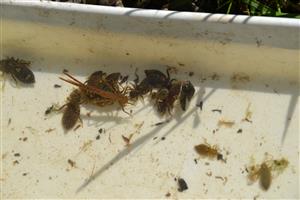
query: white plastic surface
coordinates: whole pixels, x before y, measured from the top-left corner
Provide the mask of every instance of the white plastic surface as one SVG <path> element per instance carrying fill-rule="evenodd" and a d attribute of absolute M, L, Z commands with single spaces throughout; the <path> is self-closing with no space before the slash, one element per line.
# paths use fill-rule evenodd
<path fill-rule="evenodd" d="M 299 198 L 299 25 L 299 20 L 275 18 L 202 14 L 118 8 L 39 1 L 1 1 L 1 59 L 8 55 L 32 61 L 32 68 L 36 77 L 36 84 L 32 87 L 15 86 L 14 82 L 7 76 L 1 95 L 1 194 L 3 198 L 163 198 L 169 192 L 171 198 L 252 198 L 256 196 L 263 198 Z M 135 68 L 142 79 L 144 69 L 156 69 L 165 70 L 167 66 L 177 67 L 178 73 L 171 76 L 185 80 L 190 79 L 197 89 L 186 113 L 177 109 L 170 122 L 159 126 L 152 125 L 165 119 L 158 116 L 149 100 L 125 108 L 133 111 L 132 118 L 116 108 L 99 108 L 82 106 L 81 113 L 83 127 L 65 134 L 61 125 L 61 113 L 44 116 L 45 110 L 53 104 L 63 105 L 73 87 L 59 79 L 64 68 L 83 81 L 91 73 L 98 70 L 128 74 L 133 81 Z M 262 191 L 257 183 L 248 186 L 245 169 L 252 156 L 258 164 L 263 161 L 266 151 L 275 159 L 286 157 L 290 163 L 287 169 L 272 181 L 270 189 L 266 192 Z M 205 137 L 210 144 L 217 144 L 227 159 L 227 163 L 201 158 L 196 164 L 194 159 L 198 157 L 193 146 L 202 143 Z M 175 176 L 186 179 L 189 189 L 179 193 Z M 218 127 L 218 121 L 223 119 L 236 122 L 232 127 Z M 133 134 L 130 147 L 126 147 L 122 137 Z M 242 121 L 249 106 L 252 123 Z M 250 78 L 250 80 L 234 80 L 233 76 Z M 194 106 L 202 100 L 204 109 Z M 226 183 L 215 176 L 228 177 Z M 221 109 L 222 113 L 212 112 L 213 109 Z M 62 88 L 53 88 L 54 84 L 60 84 Z M 105 133 L 98 134 L 100 128 L 105 129 Z M 72 168 L 69 159 L 77 163 Z M 188 72 L 194 72 L 193 76 L 189 77 Z M 238 129 L 244 130 L 238 135 Z"/>

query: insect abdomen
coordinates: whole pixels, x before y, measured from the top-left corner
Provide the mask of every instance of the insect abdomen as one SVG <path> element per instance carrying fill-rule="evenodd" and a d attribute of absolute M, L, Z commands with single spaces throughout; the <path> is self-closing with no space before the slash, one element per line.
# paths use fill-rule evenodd
<path fill-rule="evenodd" d="M 65 130 L 69 130 L 73 128 L 78 120 L 80 115 L 80 109 L 79 105 L 75 105 L 70 103 L 67 105 L 62 118 L 62 123 L 63 127 Z"/>

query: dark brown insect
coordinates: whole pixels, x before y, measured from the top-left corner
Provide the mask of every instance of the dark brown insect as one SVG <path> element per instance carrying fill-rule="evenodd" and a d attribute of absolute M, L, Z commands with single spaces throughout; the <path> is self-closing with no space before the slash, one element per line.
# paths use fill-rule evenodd
<path fill-rule="evenodd" d="M 191 83 L 190 81 L 185 81 L 184 83 L 183 81 L 182 88 L 180 96 L 180 104 L 183 111 L 187 110 L 186 109 L 186 102 L 191 100 L 191 99 L 193 96 L 195 92 L 195 88 L 194 87 Z"/>
<path fill-rule="evenodd" d="M 30 66 L 31 62 L 20 59 L 16 59 L 13 57 L 8 57 L 8 58 L 1 60 L 0 63 L 1 69 L 6 73 L 10 73 L 14 80 L 16 80 L 17 79 L 23 83 L 28 84 L 36 83 L 35 82 L 35 78 L 33 73 L 28 67 Z"/>
<path fill-rule="evenodd" d="M 197 153 L 202 156 L 207 157 L 212 159 L 213 158 L 217 158 L 219 160 L 223 160 L 223 155 L 220 153 L 219 152 L 218 147 L 215 145 L 212 146 L 205 142 L 204 144 L 200 144 L 195 146 L 194 148 Z"/>
<path fill-rule="evenodd" d="M 152 88 L 149 83 L 147 78 L 146 78 L 144 79 L 143 79 L 141 83 L 135 85 L 133 89 L 130 91 L 129 96 L 131 100 L 136 100 L 139 98 L 137 97 L 142 97 L 148 93 L 152 90 Z"/>
<path fill-rule="evenodd" d="M 77 89 L 75 90 L 73 90 L 67 100 L 68 102 L 61 108 L 65 107 L 62 119 L 62 123 L 63 127 L 65 130 L 69 130 L 73 128 L 77 122 L 80 117 L 80 104 L 82 100 L 81 91 Z"/>
<path fill-rule="evenodd" d="M 103 82 L 102 80 L 106 77 L 106 73 L 105 73 L 102 71 L 97 71 L 95 72 L 94 72 L 90 75 L 85 83 L 86 84 L 90 86 L 99 87 L 100 87 L 102 82 Z"/>
<path fill-rule="evenodd" d="M 174 106 L 175 101 L 177 100 L 181 90 L 181 85 L 182 85 L 181 81 L 175 80 L 176 79 L 172 80 L 170 86 L 169 90 L 168 95 L 166 98 L 161 101 L 158 101 L 157 104 L 157 109 L 160 114 L 163 115 L 167 112 L 170 114 Z"/>
<path fill-rule="evenodd" d="M 155 100 L 157 102 L 155 102 L 156 104 L 160 102 L 165 100 L 168 96 L 169 94 L 169 90 L 166 88 L 161 88 L 163 89 L 159 89 L 157 92 L 153 92 L 151 96 L 151 98 Z"/>
<path fill-rule="evenodd" d="M 145 70 L 146 78 L 148 80 L 148 84 L 153 88 L 158 88 L 167 87 L 168 84 L 170 80 L 169 75 L 168 69 L 167 72 L 167 77 L 165 74 L 158 70 Z"/>

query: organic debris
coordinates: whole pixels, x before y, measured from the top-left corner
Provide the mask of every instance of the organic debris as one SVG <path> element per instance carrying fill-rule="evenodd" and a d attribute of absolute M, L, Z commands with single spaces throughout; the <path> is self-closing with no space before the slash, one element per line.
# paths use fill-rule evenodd
<path fill-rule="evenodd" d="M 227 121 L 222 119 L 218 121 L 218 127 L 222 127 L 222 126 L 227 128 L 231 128 L 235 123 L 234 121 Z"/>
<path fill-rule="evenodd" d="M 251 121 L 252 115 L 252 111 L 251 113 L 250 108 L 251 104 L 249 103 L 245 112 L 245 116 L 242 120 L 242 121 L 246 121 L 252 123 L 252 119 Z"/>

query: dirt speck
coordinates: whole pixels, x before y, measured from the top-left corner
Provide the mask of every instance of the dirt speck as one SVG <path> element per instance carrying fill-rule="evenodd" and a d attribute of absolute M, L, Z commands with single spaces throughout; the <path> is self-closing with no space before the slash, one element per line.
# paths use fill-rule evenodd
<path fill-rule="evenodd" d="M 245 83 L 250 81 L 250 77 L 248 75 L 241 73 L 236 73 L 232 75 L 231 80 L 231 81 L 237 83 L 235 82 Z"/>
<path fill-rule="evenodd" d="M 54 88 L 61 88 L 63 86 L 56 84 L 54 84 Z"/>
<path fill-rule="evenodd" d="M 181 192 L 182 192 L 188 189 L 188 186 L 186 182 L 183 178 L 178 178 L 178 191 Z"/>
<path fill-rule="evenodd" d="M 16 160 L 14 162 L 13 160 L 13 165 L 16 165 L 20 163 L 18 162 L 20 161 Z"/>
<path fill-rule="evenodd" d="M 45 129 L 45 133 L 49 133 L 57 129 L 53 128 L 50 128 L 46 130 Z"/>
<path fill-rule="evenodd" d="M 71 167 L 75 167 L 76 165 L 75 161 L 74 161 L 70 159 L 68 159 L 68 163 Z"/>

